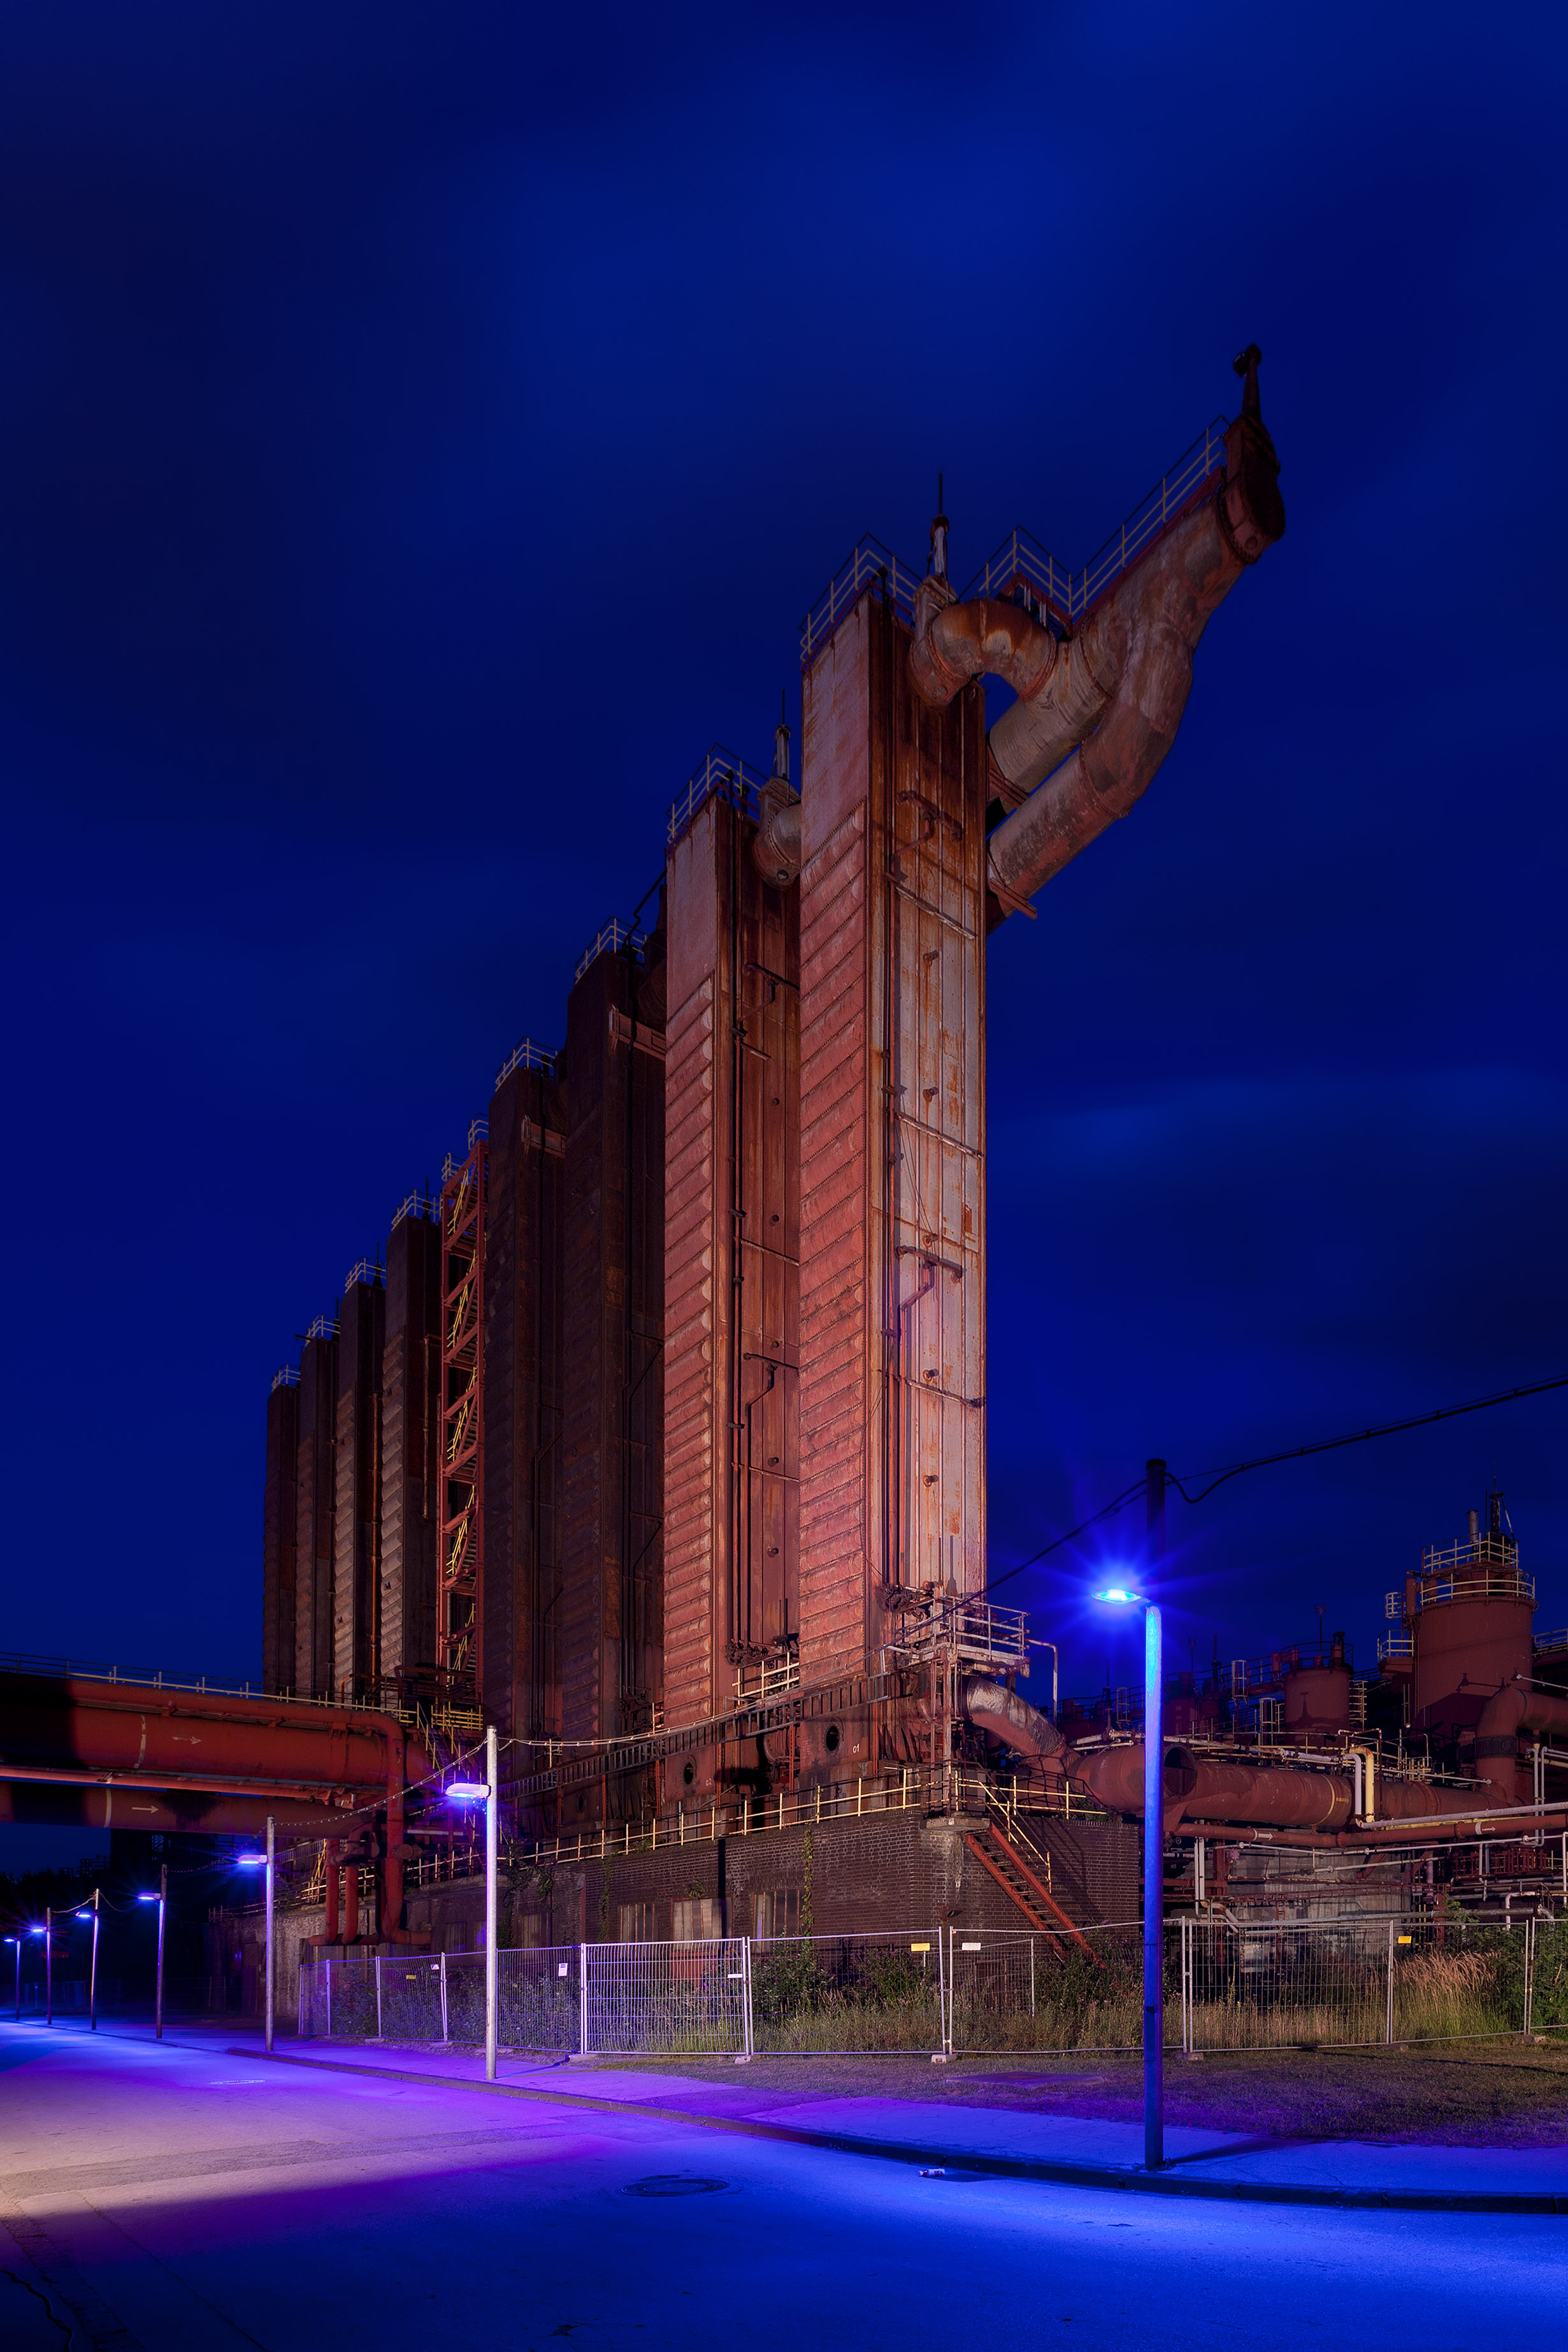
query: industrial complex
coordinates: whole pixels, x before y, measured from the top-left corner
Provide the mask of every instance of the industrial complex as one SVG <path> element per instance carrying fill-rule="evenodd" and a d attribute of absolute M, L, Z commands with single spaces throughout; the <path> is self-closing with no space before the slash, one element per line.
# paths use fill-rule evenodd
<path fill-rule="evenodd" d="M 298 1935 L 328 1952 L 471 1940 L 476 1881 L 442 1783 L 486 1726 L 498 1732 L 516 1943 L 890 1927 L 925 1917 L 1062 1934 L 1136 1913 L 1144 1775 L 1142 1693 L 1058 1694 L 1050 1632 L 989 1598 L 987 1535 L 986 940 L 1144 794 L 1174 741 L 1208 620 L 1285 529 L 1251 347 L 1238 415 L 1211 425 L 1091 564 L 1071 572 L 1019 529 L 962 592 L 948 579 L 946 517 L 936 515 L 924 572 L 862 541 L 801 626 L 802 743 L 780 722 L 769 773 L 716 748 L 668 810 L 660 885 L 585 946 L 551 1044 L 518 1043 L 434 1192 L 413 1192 L 274 1381 L 267 1405 L 261 1684 L 240 1694 L 25 1667 L 7 1675 L 3 1805 L 11 1815 L 159 1833 L 254 1836 L 268 1818 L 298 1856 Z M 1166 1874 L 1203 1902 L 1421 1901 L 1507 1870 L 1524 1887 L 1568 1871 L 1568 1634 L 1536 1634 L 1532 1583 L 1496 1493 L 1389 1594 L 1375 1662 L 1333 1633 L 1169 1677 L 1165 1703 Z M 985 679 L 1013 695 L 988 729 Z"/>

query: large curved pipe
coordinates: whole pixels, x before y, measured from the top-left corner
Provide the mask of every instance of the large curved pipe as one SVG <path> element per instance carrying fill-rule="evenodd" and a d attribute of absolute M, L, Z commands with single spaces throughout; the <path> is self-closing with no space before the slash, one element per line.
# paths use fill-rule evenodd
<path fill-rule="evenodd" d="M 245 1781 L 263 1791 L 268 1783 L 309 1784 L 326 1789 L 385 1790 L 393 1768 L 424 1779 L 432 1768 L 422 1741 L 408 1737 L 394 1717 L 373 1712 L 106 1682 L 87 1677 L 0 1675 L 0 1717 L 4 1719 L 6 1760 L 14 1764 L 132 1776 L 142 1773 L 200 1780 Z"/>
<path fill-rule="evenodd" d="M 1498 1792 L 1497 1801 L 1511 1806 L 1517 1800 L 1516 1777 L 1519 1736 L 1524 1732 L 1568 1734 L 1568 1699 L 1547 1696 L 1516 1682 L 1486 1702 L 1478 1719 L 1475 1744 L 1476 1774 Z"/>
<path fill-rule="evenodd" d="M 988 882 L 1003 914 L 1025 907 L 1037 890 L 1143 794 L 1172 745 L 1191 683 L 1192 656 L 1209 617 L 1239 577 L 1285 529 L 1273 446 L 1261 419 L 1257 385 L 1258 348 L 1250 345 L 1235 364 L 1246 378 L 1242 410 L 1227 433 L 1227 475 L 1216 496 L 1162 537 L 1065 646 L 1021 609 L 984 600 L 956 604 L 944 578 L 929 578 L 917 593 L 910 674 L 924 699 L 943 704 L 971 677 L 988 671 L 1014 685 L 1019 698 L 988 732 L 993 779 L 1013 811 L 988 838 Z"/>
<path fill-rule="evenodd" d="M 1048 1717 L 998 1682 L 984 1675 L 969 1675 L 961 1678 L 958 1690 L 958 1709 L 963 1717 L 1019 1752 L 1041 1760 L 1059 1755 L 1063 1746 L 1062 1737 Z"/>
<path fill-rule="evenodd" d="M 1355 1818 L 1356 1787 L 1351 1774 L 1201 1757 L 1184 1747 L 1166 1749 L 1162 1779 L 1166 1824 L 1172 1829 L 1187 1815 L 1209 1822 L 1228 1822 L 1317 1831 L 1337 1831 Z M 1071 1777 L 1109 1811 L 1141 1820 L 1144 1810 L 1144 1745 L 1142 1740 L 1073 1759 Z M 1410 1820 L 1453 1811 L 1453 1793 L 1426 1784 L 1378 1780 L 1378 1804 L 1384 1818 Z"/>

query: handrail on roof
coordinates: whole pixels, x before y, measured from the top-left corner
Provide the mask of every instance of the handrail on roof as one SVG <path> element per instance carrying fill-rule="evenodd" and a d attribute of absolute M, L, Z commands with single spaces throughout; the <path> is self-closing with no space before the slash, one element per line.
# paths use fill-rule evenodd
<path fill-rule="evenodd" d="M 580 981 L 601 954 L 628 950 L 635 961 L 640 961 L 642 949 L 646 944 L 647 933 L 622 922 L 619 919 L 612 918 L 600 929 L 592 941 L 579 961 L 574 971 L 574 985 Z"/>
<path fill-rule="evenodd" d="M 416 1191 L 404 1197 L 392 1218 L 392 1229 L 395 1230 L 406 1218 L 413 1217 L 434 1220 L 439 1216 L 439 1202 L 436 1197 L 426 1192 Z"/>
<path fill-rule="evenodd" d="M 384 1272 L 379 1263 L 361 1257 L 350 1270 L 344 1280 L 343 1289 L 345 1294 L 358 1283 L 372 1287 L 384 1286 Z"/>
<path fill-rule="evenodd" d="M 336 1315 L 329 1316 L 322 1315 L 315 1318 L 308 1326 L 306 1335 L 307 1339 L 337 1339 L 340 1335 L 340 1319 Z"/>
<path fill-rule="evenodd" d="M 1215 418 L 1087 562 L 1075 572 L 1063 565 L 1029 531 L 1017 527 L 963 591 L 963 601 L 1020 594 L 1046 608 L 1063 627 L 1078 626 L 1150 546 L 1207 495 L 1216 476 L 1224 470 L 1228 419 Z M 884 594 L 905 621 L 913 620 L 913 600 L 920 576 L 869 536 L 861 541 L 801 623 L 801 668 L 808 671 L 841 622 L 868 586 L 881 578 Z"/>
<path fill-rule="evenodd" d="M 495 1083 L 497 1088 L 518 1068 L 553 1072 L 556 1052 L 540 1045 L 526 1034 L 517 1043 L 497 1072 Z"/>
<path fill-rule="evenodd" d="M 759 814 L 760 797 L 767 777 L 716 742 L 689 780 L 684 791 L 669 806 L 666 828 L 667 845 L 675 845 L 710 797 L 727 798 L 745 814 L 755 817 Z"/>
<path fill-rule="evenodd" d="M 274 1373 L 271 1384 L 271 1392 L 276 1392 L 279 1388 L 298 1386 L 299 1371 L 298 1367 L 285 1364 Z"/>

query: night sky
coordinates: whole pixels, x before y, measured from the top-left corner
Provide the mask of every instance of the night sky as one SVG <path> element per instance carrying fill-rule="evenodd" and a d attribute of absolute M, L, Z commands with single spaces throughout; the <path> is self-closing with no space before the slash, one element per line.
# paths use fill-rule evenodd
<path fill-rule="evenodd" d="M 1077 564 L 1237 393 L 1230 355 L 1255 337 L 1290 527 L 1210 625 L 1179 741 L 1145 800 L 991 943 L 991 1538 L 998 1577 L 1166 1456 L 1184 1473 L 1568 1370 L 1563 936 L 1563 20 L 1558 10 L 914 5 L 660 12 L 469 5 L 143 5 L 0 13 L 0 770 L 5 781 L 11 1314 L 5 1359 L 6 1646 L 235 1675 L 257 1670 L 264 1408 L 272 1372 L 465 1129 L 517 1035 L 559 1043 L 575 957 L 657 877 L 666 806 L 716 740 L 766 769 L 780 688 L 799 721 L 798 619 L 864 531 L 921 565 L 940 467 L 960 583 L 1018 521 Z M 1369 1667 L 1388 1590 L 1500 1480 L 1547 1626 L 1568 1621 L 1563 1393 L 1243 1479 L 1171 1520 L 1168 1643 L 1180 1664 L 1344 1627 Z M 1063 1645 L 1069 1690 L 1134 1670 L 1080 1596 L 1140 1540 L 1142 1507 L 1008 1588 Z"/>

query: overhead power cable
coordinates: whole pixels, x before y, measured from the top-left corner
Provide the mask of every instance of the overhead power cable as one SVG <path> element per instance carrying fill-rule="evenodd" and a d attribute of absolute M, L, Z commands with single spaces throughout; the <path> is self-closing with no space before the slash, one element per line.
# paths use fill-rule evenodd
<path fill-rule="evenodd" d="M 1432 1424 L 1451 1418 L 1567 1387 L 1567 1374 L 1554 1377 L 1326 1439 L 1313 1441 L 1265 1456 L 1242 1461 L 1208 1472 L 1186 1474 L 1185 1478 L 1167 1470 L 1166 1480 L 1190 1506 L 1201 1502 L 1225 1483 L 1249 1472 Z M 1037 1564 L 1147 1493 L 1149 1481 L 1145 1476 L 1071 1530 L 1056 1538 L 1027 1559 L 988 1581 L 988 1594 Z M 1207 1479 L 1195 1492 L 1187 1491 L 1192 1481 Z"/>

